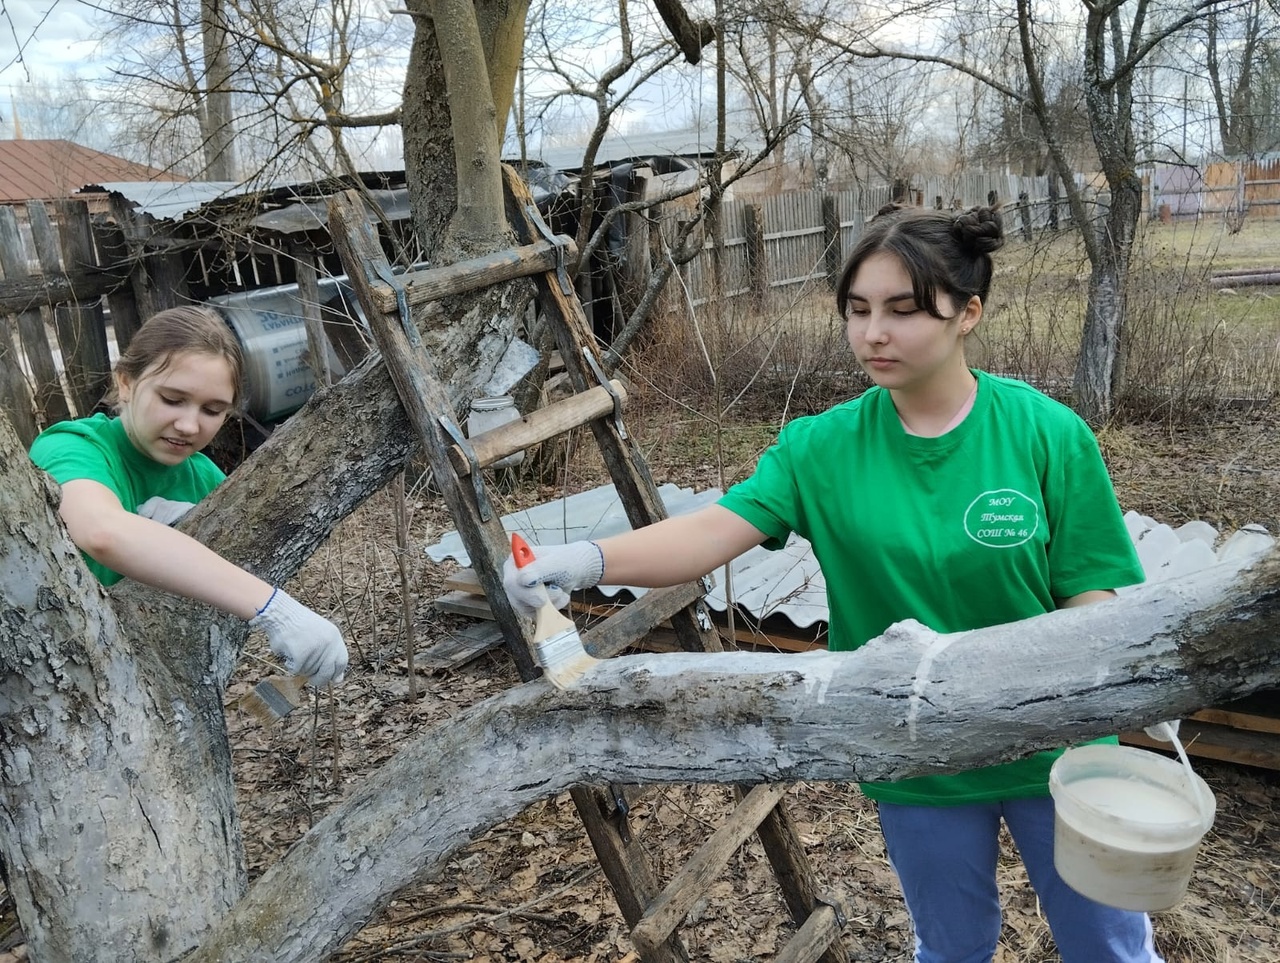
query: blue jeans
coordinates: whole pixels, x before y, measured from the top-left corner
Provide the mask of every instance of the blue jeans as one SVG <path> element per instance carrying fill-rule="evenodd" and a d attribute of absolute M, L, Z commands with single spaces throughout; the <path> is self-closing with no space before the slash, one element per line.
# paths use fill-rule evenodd
<path fill-rule="evenodd" d="M 1008 826 L 1047 919 L 1063 963 L 1164 963 L 1154 950 L 1150 920 L 1146 914 L 1107 907 L 1076 893 L 1060 878 L 1053 864 L 1054 812 L 1051 797 L 945 807 L 879 804 L 880 820 L 891 864 L 899 879 L 915 931 L 915 963 L 991 963 L 1001 931 L 1001 913 L 996 881 L 1001 818 Z"/>

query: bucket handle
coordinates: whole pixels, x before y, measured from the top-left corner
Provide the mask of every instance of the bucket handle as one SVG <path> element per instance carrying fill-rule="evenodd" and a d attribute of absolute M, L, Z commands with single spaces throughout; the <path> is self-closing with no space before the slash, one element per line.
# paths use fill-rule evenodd
<path fill-rule="evenodd" d="M 1168 741 L 1172 743 L 1180 760 L 1187 771 L 1189 782 L 1194 795 L 1197 809 L 1202 819 L 1209 820 L 1212 809 L 1210 801 L 1206 799 L 1204 790 L 1191 765 L 1187 754 L 1181 741 L 1178 736 L 1178 730 L 1172 722 L 1164 721 L 1158 724 Z"/>

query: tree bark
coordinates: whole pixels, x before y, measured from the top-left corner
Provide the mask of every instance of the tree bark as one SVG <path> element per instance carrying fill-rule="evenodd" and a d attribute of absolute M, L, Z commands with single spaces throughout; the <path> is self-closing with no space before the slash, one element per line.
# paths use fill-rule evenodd
<path fill-rule="evenodd" d="M 1097 233 L 1092 252 L 1085 319 L 1073 380 L 1075 410 L 1089 423 L 1096 426 L 1104 424 L 1111 416 L 1123 366 L 1123 340 L 1127 308 L 1127 290 L 1132 249 L 1140 215 L 1142 190 L 1141 179 L 1133 174 L 1127 177 L 1117 175 L 1113 182 L 1108 211 L 1096 225 L 1086 223 L 1081 229 Z"/>
<path fill-rule="evenodd" d="M 791 654 L 684 653 L 622 657 L 602 662 L 567 692 L 536 680 L 480 704 L 410 743 L 266 873 L 187 963 L 269 958 L 278 963 L 321 959 L 336 949 L 404 885 L 438 872 L 455 850 L 533 803 L 581 783 L 748 783 L 803 780 L 862 781 L 954 772 L 1171 718 L 1280 682 L 1273 641 L 1280 630 L 1280 554 L 1273 551 L 1242 574 L 1240 563 L 1224 563 L 1184 579 L 1147 585 L 1119 599 L 972 632 L 941 636 L 911 622 L 898 624 L 856 652 Z"/>
<path fill-rule="evenodd" d="M 104 946 L 119 947 L 118 959 L 169 960 L 197 943 L 240 897 L 246 881 L 219 687 L 189 684 L 191 674 L 208 675 L 212 652 L 227 646 L 218 625 L 171 636 L 185 669 L 176 672 L 156 637 L 121 634 L 111 603 L 56 519 L 57 491 L 35 472 L 7 421 L 0 418 L 0 567 L 4 584 L 0 629 L 0 843 L 33 959 L 46 961 L 98 959 Z"/>

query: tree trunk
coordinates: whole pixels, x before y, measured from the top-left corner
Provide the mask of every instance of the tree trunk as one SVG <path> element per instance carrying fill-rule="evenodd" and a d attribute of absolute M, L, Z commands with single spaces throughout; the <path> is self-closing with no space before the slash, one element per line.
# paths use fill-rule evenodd
<path fill-rule="evenodd" d="M 219 628 L 173 619 L 188 630 L 168 652 L 152 638 L 121 634 L 109 600 L 56 519 L 57 491 L 36 474 L 8 422 L 0 417 L 0 570 L 4 575 L 0 638 L 0 843 L 33 959 L 44 961 L 100 959 L 103 946 L 112 946 L 115 960 L 169 960 L 195 945 L 242 895 L 245 877 L 219 686 L 191 684 L 191 677 L 208 674 L 211 652 L 222 647 Z"/>
<path fill-rule="evenodd" d="M 1075 410 L 1094 427 L 1104 424 L 1111 417 L 1122 371 L 1122 350 L 1127 308 L 1127 288 L 1132 247 L 1141 206 L 1141 185 L 1122 181 L 1113 187 L 1108 211 L 1096 225 L 1083 225 L 1082 230 L 1096 230 L 1096 242 L 1091 248 L 1092 253 L 1085 319 L 1073 382 Z"/>
<path fill-rule="evenodd" d="M 270 868 L 188 963 L 267 958 L 279 963 L 320 960 L 340 946 L 403 886 L 438 872 L 457 849 L 534 803 L 581 783 L 746 783 L 805 780 L 861 781 L 958 771 L 1171 718 L 1280 682 L 1273 641 L 1280 630 L 1280 553 L 1272 552 L 1242 574 L 1240 563 L 1224 563 L 1181 580 L 1150 584 L 1118 599 L 968 633 L 940 636 L 913 622 L 900 623 L 856 652 L 791 654 L 683 653 L 621 657 L 601 662 L 567 692 L 538 680 L 489 699 L 412 741 Z"/>
<path fill-rule="evenodd" d="M 230 87 L 232 78 L 225 17 L 222 0 L 201 0 L 201 33 L 204 62 L 205 88 L 201 113 L 205 179 L 217 181 L 237 181 L 234 122 Z"/>

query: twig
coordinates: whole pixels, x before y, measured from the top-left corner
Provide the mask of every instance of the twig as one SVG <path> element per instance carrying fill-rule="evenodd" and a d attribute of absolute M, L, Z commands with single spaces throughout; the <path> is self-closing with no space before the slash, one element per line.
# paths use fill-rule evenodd
<path fill-rule="evenodd" d="M 408 514 L 404 471 L 396 475 L 392 494 L 396 526 L 396 540 L 397 546 L 396 559 L 400 577 L 402 604 L 402 627 L 408 685 L 407 698 L 412 702 L 417 702 L 418 694 L 415 663 L 416 645 L 413 622 L 413 590 L 408 568 Z"/>

